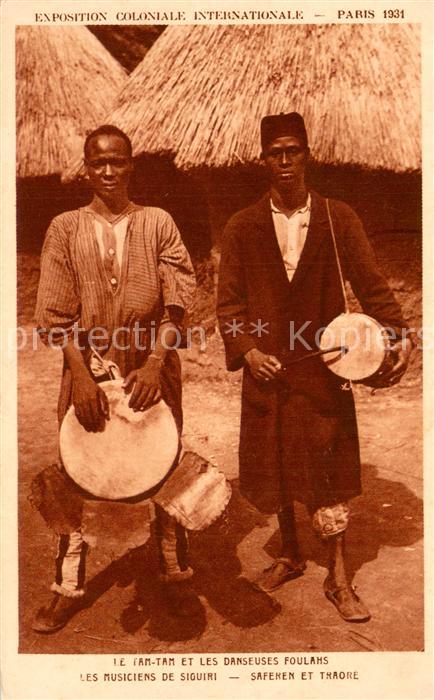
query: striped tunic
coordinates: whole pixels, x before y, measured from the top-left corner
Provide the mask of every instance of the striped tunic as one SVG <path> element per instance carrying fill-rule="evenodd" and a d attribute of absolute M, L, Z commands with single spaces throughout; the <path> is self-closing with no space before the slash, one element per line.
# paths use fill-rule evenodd
<path fill-rule="evenodd" d="M 175 306 L 187 311 L 191 305 L 195 284 L 193 267 L 178 230 L 169 214 L 159 208 L 135 206 L 128 214 L 128 226 L 124 245 L 119 285 L 114 289 L 104 268 L 95 234 L 93 214 L 85 208 L 66 212 L 54 218 L 48 229 L 41 256 L 41 271 L 35 315 L 41 338 L 46 344 L 62 344 L 67 337 L 76 336 L 88 364 L 90 354 L 88 349 L 89 341 L 104 355 L 117 363 L 123 376 L 142 365 L 151 350 L 151 344 L 168 307 Z M 61 419 L 70 402 L 71 380 L 69 369 L 65 365 L 59 402 L 59 418 Z M 174 352 L 167 353 L 166 368 L 179 362 Z"/>

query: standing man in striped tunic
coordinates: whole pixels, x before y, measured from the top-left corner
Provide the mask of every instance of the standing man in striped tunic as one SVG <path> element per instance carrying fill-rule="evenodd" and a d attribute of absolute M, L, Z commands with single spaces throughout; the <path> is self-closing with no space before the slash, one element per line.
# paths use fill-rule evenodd
<path fill-rule="evenodd" d="M 47 233 L 42 253 L 36 317 L 41 338 L 47 343 L 62 346 L 64 365 L 58 407 L 59 425 L 70 405 L 74 406 L 78 420 L 87 431 L 102 430 L 109 415 L 107 399 L 98 382 L 107 378 L 105 366 L 92 357 L 91 346 L 107 361 L 116 363 L 124 380 L 125 391 L 130 394 L 129 406 L 135 411 L 143 411 L 163 397 L 172 410 L 180 436 L 182 429 L 181 376 L 179 358 L 174 348 L 178 345 L 185 312 L 191 303 L 195 282 L 191 261 L 171 216 L 161 209 L 139 206 L 128 200 L 128 185 L 133 166 L 131 142 L 127 135 L 114 126 L 104 125 L 87 136 L 84 147 L 85 164 L 94 195 L 89 206 L 61 214 L 52 221 Z M 38 611 L 32 627 L 39 632 L 53 632 L 63 627 L 71 616 L 74 599 L 85 596 L 84 579 L 86 547 L 80 530 L 60 535 L 56 563 L 56 576 L 51 588 L 53 595 L 48 605 Z M 187 562 L 187 542 L 185 530 L 157 506 L 156 529 L 161 578 L 172 613 L 191 616 L 197 602 L 188 580 L 192 574 Z"/>

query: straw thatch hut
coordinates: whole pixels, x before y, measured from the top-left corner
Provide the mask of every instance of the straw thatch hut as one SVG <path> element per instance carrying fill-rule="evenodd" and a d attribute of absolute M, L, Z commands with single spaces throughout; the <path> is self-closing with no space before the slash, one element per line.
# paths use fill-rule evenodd
<path fill-rule="evenodd" d="M 267 186 L 259 161 L 259 119 L 266 113 L 294 110 L 304 113 L 315 162 L 310 166 L 309 183 L 323 194 L 344 199 L 363 217 L 387 275 L 399 281 L 403 264 L 420 269 L 420 51 L 419 27 L 408 25 L 265 25 L 261 26 L 168 26 L 130 77 L 105 119 L 128 132 L 139 161 L 139 179 L 134 198 L 145 203 L 154 203 L 172 211 L 184 235 L 196 247 L 205 234 L 204 213 L 198 211 L 198 205 L 207 207 L 212 239 L 218 249 L 220 233 L 228 217 L 261 194 Z M 80 170 L 81 153 L 64 175 L 65 179 L 76 177 Z M 194 179 L 200 182 L 204 195 L 190 187 Z M 413 297 L 406 299 L 406 306 L 421 306 Z M 421 283 L 407 280 L 416 295 Z M 211 243 L 204 239 L 204 253 Z"/>
<path fill-rule="evenodd" d="M 115 25 L 88 25 L 88 29 L 92 32 L 111 54 L 125 69 L 130 74 L 143 59 L 149 49 L 164 30 L 166 25 L 135 25 L 131 26 Z"/>
<path fill-rule="evenodd" d="M 172 26 L 167 28 L 132 74 L 117 99 L 108 119 L 128 132 L 136 152 L 172 152 L 179 167 L 188 168 L 202 165 L 217 167 L 258 160 L 259 122 L 263 114 L 294 110 L 303 114 L 312 137 L 312 156 L 321 163 L 351 164 L 400 172 L 420 169 L 420 38 L 418 25 L 385 25 L 273 25 L 251 26 Z"/>
<path fill-rule="evenodd" d="M 127 74 L 93 34 L 83 26 L 68 27 L 18 26 L 16 30 L 16 161 L 17 183 L 17 249 L 29 252 L 39 252 L 48 223 L 56 214 L 83 204 L 87 196 L 82 184 L 61 185 L 60 175 L 77 151 L 81 151 L 86 133 L 101 124 L 115 96 L 127 79 Z"/>
<path fill-rule="evenodd" d="M 297 110 L 305 116 L 314 163 L 310 166 L 309 183 L 323 194 L 344 199 L 362 216 L 383 268 L 394 287 L 404 281 L 402 304 L 419 316 L 420 294 L 421 163 L 420 28 L 416 25 L 382 25 L 168 26 L 129 78 L 107 119 L 129 133 L 136 153 L 157 153 L 172 157 L 176 166 L 197 175 L 205 186 L 213 240 L 218 250 L 221 230 L 230 215 L 259 196 L 267 186 L 259 161 L 259 124 L 263 114 Z M 414 280 L 408 277 L 408 267 L 419 271 Z"/>
<path fill-rule="evenodd" d="M 110 108 L 115 97 L 126 81 L 126 73 L 117 62 L 89 30 L 82 26 L 67 27 L 19 26 L 16 31 L 16 94 L 17 134 L 17 176 L 22 177 L 44 176 L 62 172 L 70 163 L 71 159 L 81 147 L 87 131 L 97 127 Z"/>

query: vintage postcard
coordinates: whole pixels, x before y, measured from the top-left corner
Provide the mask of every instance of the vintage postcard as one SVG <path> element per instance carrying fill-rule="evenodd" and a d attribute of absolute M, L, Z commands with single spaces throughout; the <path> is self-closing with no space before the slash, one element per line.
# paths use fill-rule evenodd
<path fill-rule="evenodd" d="M 324 2 L 132 1 L 63 2 L 2 0 L 2 238 L 2 692 L 6 699 L 111 698 L 432 698 L 433 440 L 433 195 L 433 2 Z"/>

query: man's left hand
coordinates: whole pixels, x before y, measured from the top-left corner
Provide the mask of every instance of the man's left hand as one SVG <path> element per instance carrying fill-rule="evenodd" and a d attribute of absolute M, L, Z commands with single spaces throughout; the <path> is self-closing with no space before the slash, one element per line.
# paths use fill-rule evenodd
<path fill-rule="evenodd" d="M 413 345 L 409 338 L 404 338 L 393 345 L 390 351 L 394 359 L 394 363 L 391 369 L 383 374 L 378 375 L 378 388 L 385 388 L 398 383 L 404 374 L 407 368 L 409 359 Z"/>
<path fill-rule="evenodd" d="M 129 394 L 134 386 L 128 405 L 135 411 L 143 411 L 158 402 L 161 398 L 161 387 L 160 374 L 162 362 L 158 357 L 150 356 L 143 367 L 132 371 L 128 374 L 123 384 L 126 393 Z"/>

